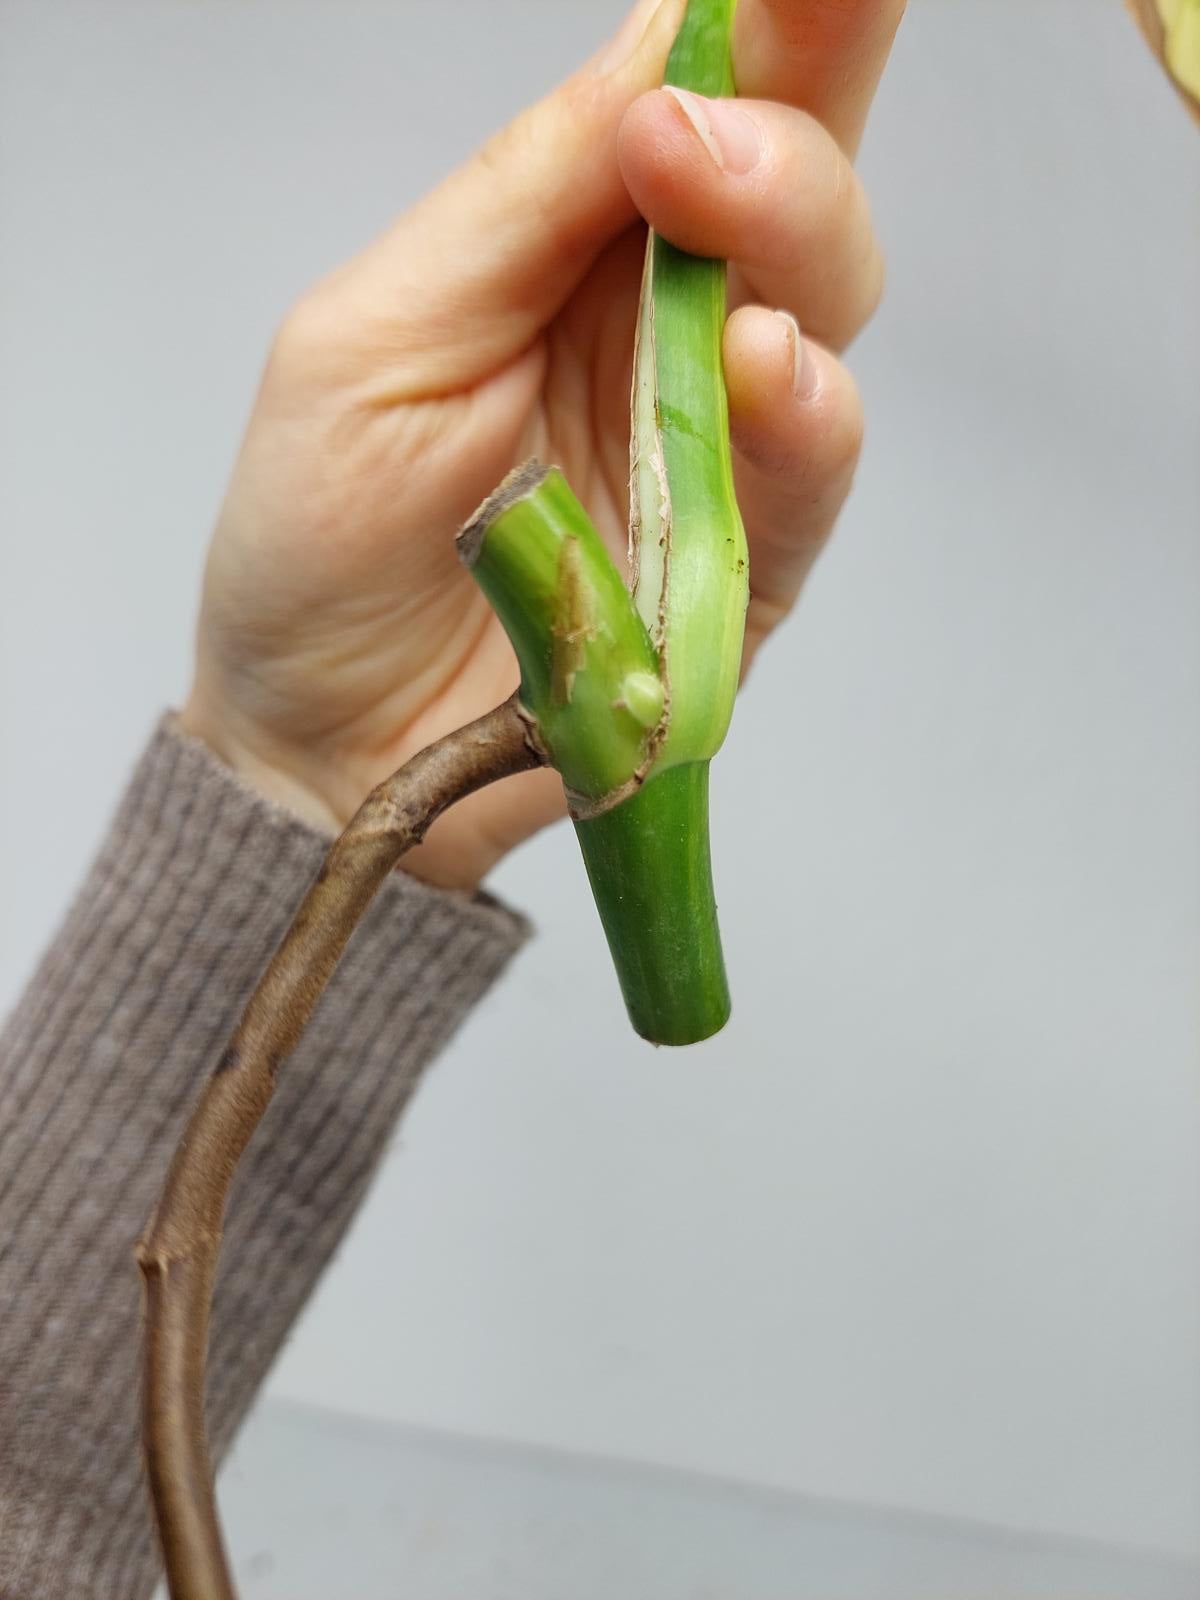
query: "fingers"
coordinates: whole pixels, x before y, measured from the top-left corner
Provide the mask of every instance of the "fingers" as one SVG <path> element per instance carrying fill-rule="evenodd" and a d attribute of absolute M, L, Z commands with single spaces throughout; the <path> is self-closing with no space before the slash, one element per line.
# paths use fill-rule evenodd
<path fill-rule="evenodd" d="M 867 114 L 905 7 L 905 0 L 743 0 L 735 16 L 734 71 L 739 94 L 755 98 L 780 101 L 804 110 L 821 122 L 848 155 L 853 156 L 861 137 Z"/>
<path fill-rule="evenodd" d="M 771 630 L 791 608 L 812 565 L 828 537 L 852 483 L 862 440 L 862 411 L 854 381 L 833 354 L 801 336 L 790 314 L 748 306 L 734 313 L 725 327 L 724 355 L 737 493 L 748 537 L 751 599 L 747 616 L 746 665 Z"/>
<path fill-rule="evenodd" d="M 860 329 L 878 303 L 884 272 L 862 185 L 841 150 L 821 125 L 807 114 L 769 103 L 708 99 L 668 89 L 642 95 L 623 118 L 618 141 L 619 166 L 633 200 L 651 225 L 677 246 L 696 254 L 732 259 L 753 297 L 790 309 L 813 336 L 839 349 Z"/>
<path fill-rule="evenodd" d="M 658 82 L 682 12 L 682 0 L 641 0 L 609 48 L 549 96 L 522 113 L 329 284 L 340 305 L 353 304 L 355 325 L 384 352 L 391 346 L 404 354 L 403 388 L 389 398 L 411 401 L 447 392 L 490 372 L 524 348 L 570 296 L 603 246 L 636 215 L 616 161 L 617 130 L 622 116 L 635 97 Z"/>
<path fill-rule="evenodd" d="M 339 357 L 354 365 L 360 352 L 371 352 L 371 369 L 386 376 L 389 403 L 435 397 L 474 383 L 525 349 L 565 303 L 607 243 L 635 219 L 638 199 L 624 181 L 654 165 L 647 146 L 624 175 L 617 154 L 622 117 L 637 98 L 659 82 L 686 0 L 639 0 L 609 47 L 552 94 L 522 114 L 360 256 L 307 298 L 305 330 L 335 334 Z M 736 15 L 735 70 L 742 94 L 789 100 L 829 126 L 846 150 L 853 147 L 902 8 L 902 0 L 744 0 Z M 753 292 L 776 303 L 794 305 L 781 249 L 819 245 L 837 233 L 831 214 L 823 228 L 817 213 L 866 214 L 856 184 L 817 144 L 809 139 L 808 213 L 790 213 L 810 227 L 790 236 L 761 226 L 744 259 Z M 871 299 L 870 264 L 850 261 L 860 302 L 834 316 L 819 303 L 794 303 L 805 325 L 840 346 Z M 680 155 L 687 135 L 680 100 L 657 94 L 658 110 L 637 112 L 644 142 L 659 132 Z M 771 185 L 772 160 L 784 147 L 770 143 L 756 178 L 773 206 L 786 178 L 805 180 L 796 160 L 781 162 Z M 823 296 L 832 301 L 836 267 L 820 254 Z M 747 219 L 755 185 L 747 173 L 738 175 Z M 669 161 L 661 161 L 659 179 L 670 179 Z M 711 253 L 739 255 L 710 243 Z M 681 215 L 680 232 L 697 220 Z M 688 213 L 684 196 L 673 210 Z"/>

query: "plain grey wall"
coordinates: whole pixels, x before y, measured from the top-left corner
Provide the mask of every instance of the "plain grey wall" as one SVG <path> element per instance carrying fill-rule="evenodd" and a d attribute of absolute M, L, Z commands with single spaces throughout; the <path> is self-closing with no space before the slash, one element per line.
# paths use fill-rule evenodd
<path fill-rule="evenodd" d="M 438 1426 L 667 1462 L 766 1483 L 1182 1550 L 1200 1545 L 1200 1109 L 1197 1102 L 1200 492 L 1200 144 L 1114 0 L 915 0 L 863 157 L 892 274 L 881 318 L 852 355 L 868 404 L 869 444 L 856 496 L 793 624 L 761 663 L 716 776 L 716 867 L 738 1011 L 721 1039 L 687 1054 L 652 1053 L 626 1029 L 568 833 L 546 835 L 504 866 L 496 887 L 531 912 L 544 932 L 428 1082 L 358 1228 L 273 1380 L 279 1392 Z M 201 557 L 270 332 L 288 302 L 616 25 L 618 4 L 496 0 L 359 3 L 0 2 L 0 474 L 4 888 L 2 999 L 13 996 L 71 892 L 152 717 L 183 691 Z"/>

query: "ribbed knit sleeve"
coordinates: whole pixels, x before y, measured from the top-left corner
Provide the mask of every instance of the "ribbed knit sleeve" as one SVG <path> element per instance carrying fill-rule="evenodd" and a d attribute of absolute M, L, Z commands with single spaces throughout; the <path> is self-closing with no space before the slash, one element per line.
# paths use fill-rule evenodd
<path fill-rule="evenodd" d="M 247 789 L 200 743 L 179 733 L 167 718 L 141 759 L 94 867 L 0 1039 L 0 1596 L 13 1600 L 138 1600 L 153 1588 L 159 1563 L 142 1478 L 138 1428 L 139 1282 L 132 1251 L 155 1200 L 186 1114 L 327 848 L 327 838 Z M 209 1422 L 215 1453 L 224 1453 L 296 1316 L 346 1229 L 420 1074 L 528 934 L 524 921 L 492 900 L 439 892 L 399 873 L 389 881 L 353 938 L 243 1162 L 230 1207 L 209 1352 Z"/>

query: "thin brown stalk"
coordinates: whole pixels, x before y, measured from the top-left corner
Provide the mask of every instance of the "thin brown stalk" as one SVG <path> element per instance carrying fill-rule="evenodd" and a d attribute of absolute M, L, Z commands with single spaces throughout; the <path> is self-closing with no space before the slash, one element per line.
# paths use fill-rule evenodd
<path fill-rule="evenodd" d="M 205 1371 L 209 1317 L 226 1203 L 238 1163 L 271 1098 L 278 1069 L 296 1045 L 361 916 L 395 864 L 447 806 L 493 781 L 545 763 L 514 698 L 424 750 L 374 790 L 337 840 L 247 1005 L 229 1044 L 208 1080 L 172 1160 L 160 1201 L 136 1252 L 145 1288 L 143 1439 L 152 1501 L 172 1600 L 236 1600 L 215 1503 L 204 1416 Z"/>

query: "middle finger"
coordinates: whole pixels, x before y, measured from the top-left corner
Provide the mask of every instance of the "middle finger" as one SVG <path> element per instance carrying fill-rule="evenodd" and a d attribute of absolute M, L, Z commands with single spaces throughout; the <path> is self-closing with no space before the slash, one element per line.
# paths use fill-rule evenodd
<path fill-rule="evenodd" d="M 661 90 L 642 96 L 627 112 L 620 129 L 618 149 L 622 173 L 634 203 L 652 227 L 677 246 L 694 254 L 730 259 L 743 282 L 734 286 L 734 301 L 755 298 L 792 312 L 806 331 L 837 350 L 844 347 L 874 311 L 882 288 L 883 267 L 861 181 L 831 135 L 809 114 L 770 102 L 714 100 L 673 90 Z"/>

